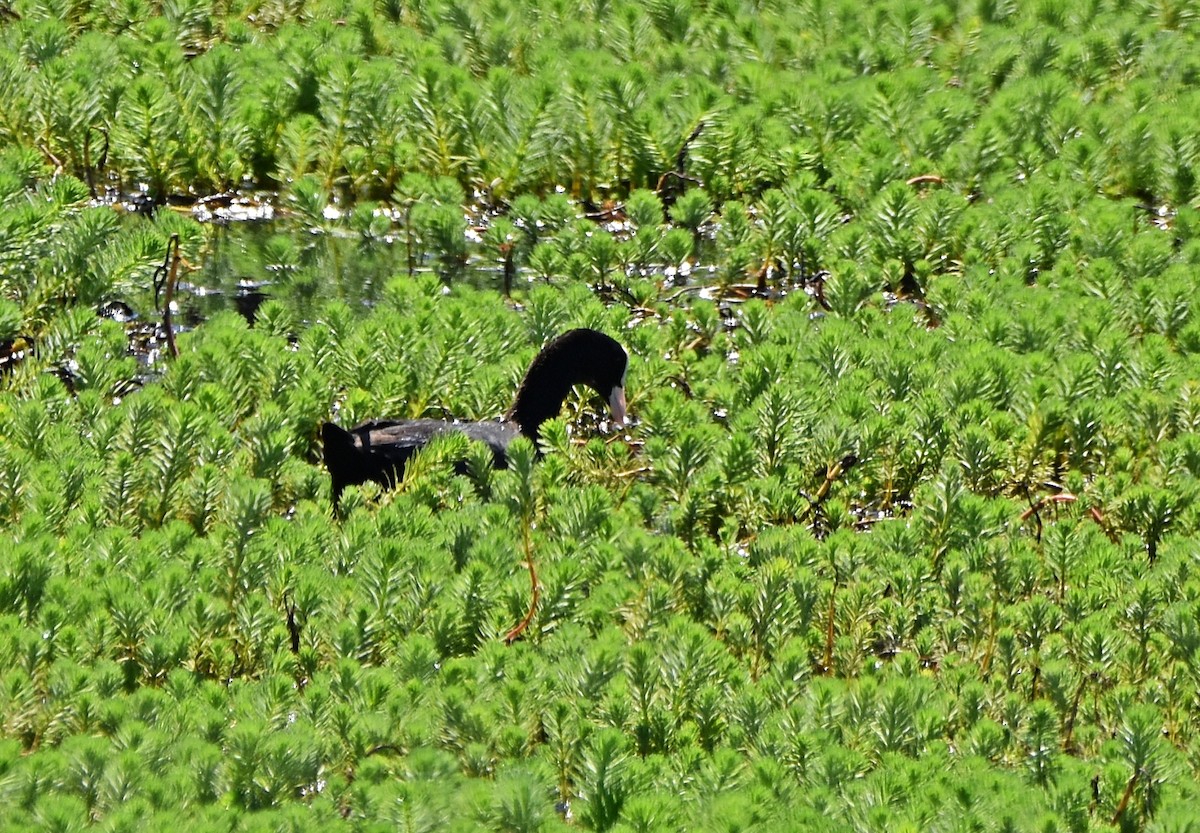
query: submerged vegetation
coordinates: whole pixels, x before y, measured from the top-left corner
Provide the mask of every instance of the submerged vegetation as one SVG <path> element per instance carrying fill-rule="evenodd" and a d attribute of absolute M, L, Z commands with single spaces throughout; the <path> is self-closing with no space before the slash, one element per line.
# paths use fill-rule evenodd
<path fill-rule="evenodd" d="M 0 790 L 0 830 L 163 830 L 185 817 L 198 830 L 958 831 L 1187 831 L 1200 820 L 1200 327 L 1197 315 L 1200 20 L 1191 2 L 583 2 L 44 2 L 0 0 Z M 579 394 L 540 432 L 544 456 L 519 440 L 498 472 L 486 448 L 447 437 L 410 462 L 400 489 L 348 488 L 335 522 L 317 427 L 375 417 L 497 417 L 541 344 L 574 325 L 610 332 L 629 350 L 629 430 L 604 434 L 598 404 Z M 251 318 L 225 310 L 188 325 L 168 358 L 158 312 L 173 268 L 184 296 L 245 279 L 268 295 Z M 242 255 L 207 218 L 236 198 L 269 207 L 277 218 Z M 536 561 L 541 595 L 521 642 L 502 639 L 529 609 L 529 557 Z M 512 297 L 463 277 L 485 269 Z M 163 259 L 174 235 L 183 260 Z"/>

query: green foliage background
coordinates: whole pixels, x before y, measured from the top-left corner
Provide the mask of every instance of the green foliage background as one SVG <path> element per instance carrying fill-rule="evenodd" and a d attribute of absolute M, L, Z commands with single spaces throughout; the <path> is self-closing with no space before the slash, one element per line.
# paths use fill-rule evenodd
<path fill-rule="evenodd" d="M 198 829 L 779 830 L 1191 830 L 1200 820 L 1200 568 L 1195 500 L 1200 469 L 1200 321 L 1196 317 L 1197 11 L 1192 3 L 766 3 L 144 3 L 2 4 L 0 12 L 0 343 L 29 352 L 0 379 L 0 830 L 155 830 L 188 821 Z M 450 442 L 430 450 L 395 494 L 351 490 L 335 524 L 315 441 L 320 420 L 429 415 L 487 418 L 502 412 L 538 344 L 576 324 L 613 332 L 631 350 L 629 439 L 600 437 L 584 398 L 546 428 L 544 460 L 520 448 L 512 470 L 453 476 L 444 460 L 481 454 Z M 146 384 L 121 325 L 95 317 L 95 305 L 119 297 L 150 314 L 152 274 L 172 233 L 196 263 L 212 256 L 212 231 L 175 211 L 130 218 L 93 199 L 109 184 L 163 197 L 241 187 L 277 188 L 292 223 L 265 246 L 278 293 L 251 327 L 224 313 L 181 337 L 182 355 Z M 371 260 L 387 244 L 450 278 L 463 263 L 513 257 L 538 284 L 519 303 Z M 664 287 L 662 278 L 698 258 L 721 291 L 766 269 L 796 289 L 776 302 L 717 303 Z M 544 591 L 528 640 L 506 648 L 500 639 L 528 604 L 521 538 L 527 524 Z M 623 202 L 629 226 L 601 228 L 571 200 Z M 476 241 L 467 240 L 463 202 L 507 205 Z M 814 509 L 829 469 L 851 452 L 859 458 Z M 671 205 L 650 192 L 669 171 L 688 189 Z"/>

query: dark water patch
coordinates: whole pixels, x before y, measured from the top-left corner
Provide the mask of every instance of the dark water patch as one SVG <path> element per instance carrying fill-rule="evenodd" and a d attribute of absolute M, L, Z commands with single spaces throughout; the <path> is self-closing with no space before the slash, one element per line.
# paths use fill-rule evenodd
<path fill-rule="evenodd" d="M 371 238 L 306 231 L 285 218 L 261 222 L 214 224 L 199 268 L 179 284 L 177 299 L 183 319 L 193 326 L 219 311 L 233 308 L 251 320 L 263 302 L 276 298 L 307 320 L 325 301 L 340 300 L 355 308 L 376 304 L 387 282 L 396 276 L 438 273 L 447 283 L 499 290 L 504 286 L 502 264 L 478 257 L 451 269 L 428 258 L 410 267 L 408 247 L 390 235 Z"/>

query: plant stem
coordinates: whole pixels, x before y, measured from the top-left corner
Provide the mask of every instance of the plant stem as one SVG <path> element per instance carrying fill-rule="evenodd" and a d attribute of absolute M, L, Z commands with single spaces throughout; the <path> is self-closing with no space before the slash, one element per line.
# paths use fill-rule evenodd
<path fill-rule="evenodd" d="M 1063 751 L 1069 754 L 1073 751 L 1073 734 L 1079 706 L 1089 677 L 1084 673 L 1074 694 L 1064 727 L 1063 734 Z"/>
<path fill-rule="evenodd" d="M 1118 824 L 1127 808 L 1128 804 L 1132 797 L 1138 778 L 1138 772 L 1135 771 L 1128 782 L 1122 797 L 1110 822 L 1114 825 Z"/>
<path fill-rule="evenodd" d="M 527 628 L 535 614 L 540 598 L 540 590 L 534 561 L 532 554 L 530 531 L 531 521 L 527 516 L 523 524 L 523 542 L 525 558 L 530 577 L 531 587 L 531 600 L 529 608 L 523 619 L 512 629 L 506 635 L 505 640 L 506 644 L 512 644 Z"/>
<path fill-rule="evenodd" d="M 989 673 L 996 640 L 997 622 L 997 602 L 993 596 L 990 618 L 989 616 L 989 630 L 988 643 L 986 647 L 984 656 L 981 661 L 980 666 L 981 673 L 985 676 Z"/>
<path fill-rule="evenodd" d="M 500 247 L 503 257 L 503 293 L 506 298 L 510 298 L 515 270 L 513 247 L 512 243 L 507 243 Z"/>
<path fill-rule="evenodd" d="M 835 579 L 831 588 L 829 599 L 828 616 L 825 651 L 823 659 L 823 666 L 826 674 L 832 673 L 833 651 L 835 636 L 835 604 L 837 584 L 835 575 Z"/>
<path fill-rule="evenodd" d="M 163 323 L 168 350 L 172 358 L 178 357 L 179 353 L 174 337 L 171 308 L 178 272 L 178 267 L 180 259 L 179 250 L 179 235 L 175 232 L 170 238 L 168 245 L 168 256 L 170 264 L 164 291 L 163 318 Z"/>

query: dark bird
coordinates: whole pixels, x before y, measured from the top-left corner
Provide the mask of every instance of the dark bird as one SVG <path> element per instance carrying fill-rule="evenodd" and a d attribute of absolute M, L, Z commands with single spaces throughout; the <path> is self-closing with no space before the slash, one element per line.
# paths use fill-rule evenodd
<path fill-rule="evenodd" d="M 615 423 L 622 425 L 626 414 L 624 386 L 629 356 L 617 341 L 599 331 L 582 328 L 569 331 L 548 343 L 533 361 L 517 391 L 513 405 L 501 421 L 465 422 L 430 419 L 366 421 L 347 430 L 327 421 L 322 427 L 324 461 L 332 479 L 332 497 L 335 510 L 345 487 L 371 481 L 389 489 L 401 480 L 407 460 L 437 435 L 456 431 L 490 446 L 496 468 L 507 466 L 507 446 L 522 434 L 536 443 L 542 422 L 557 416 L 573 385 L 585 384 L 607 399 Z"/>

